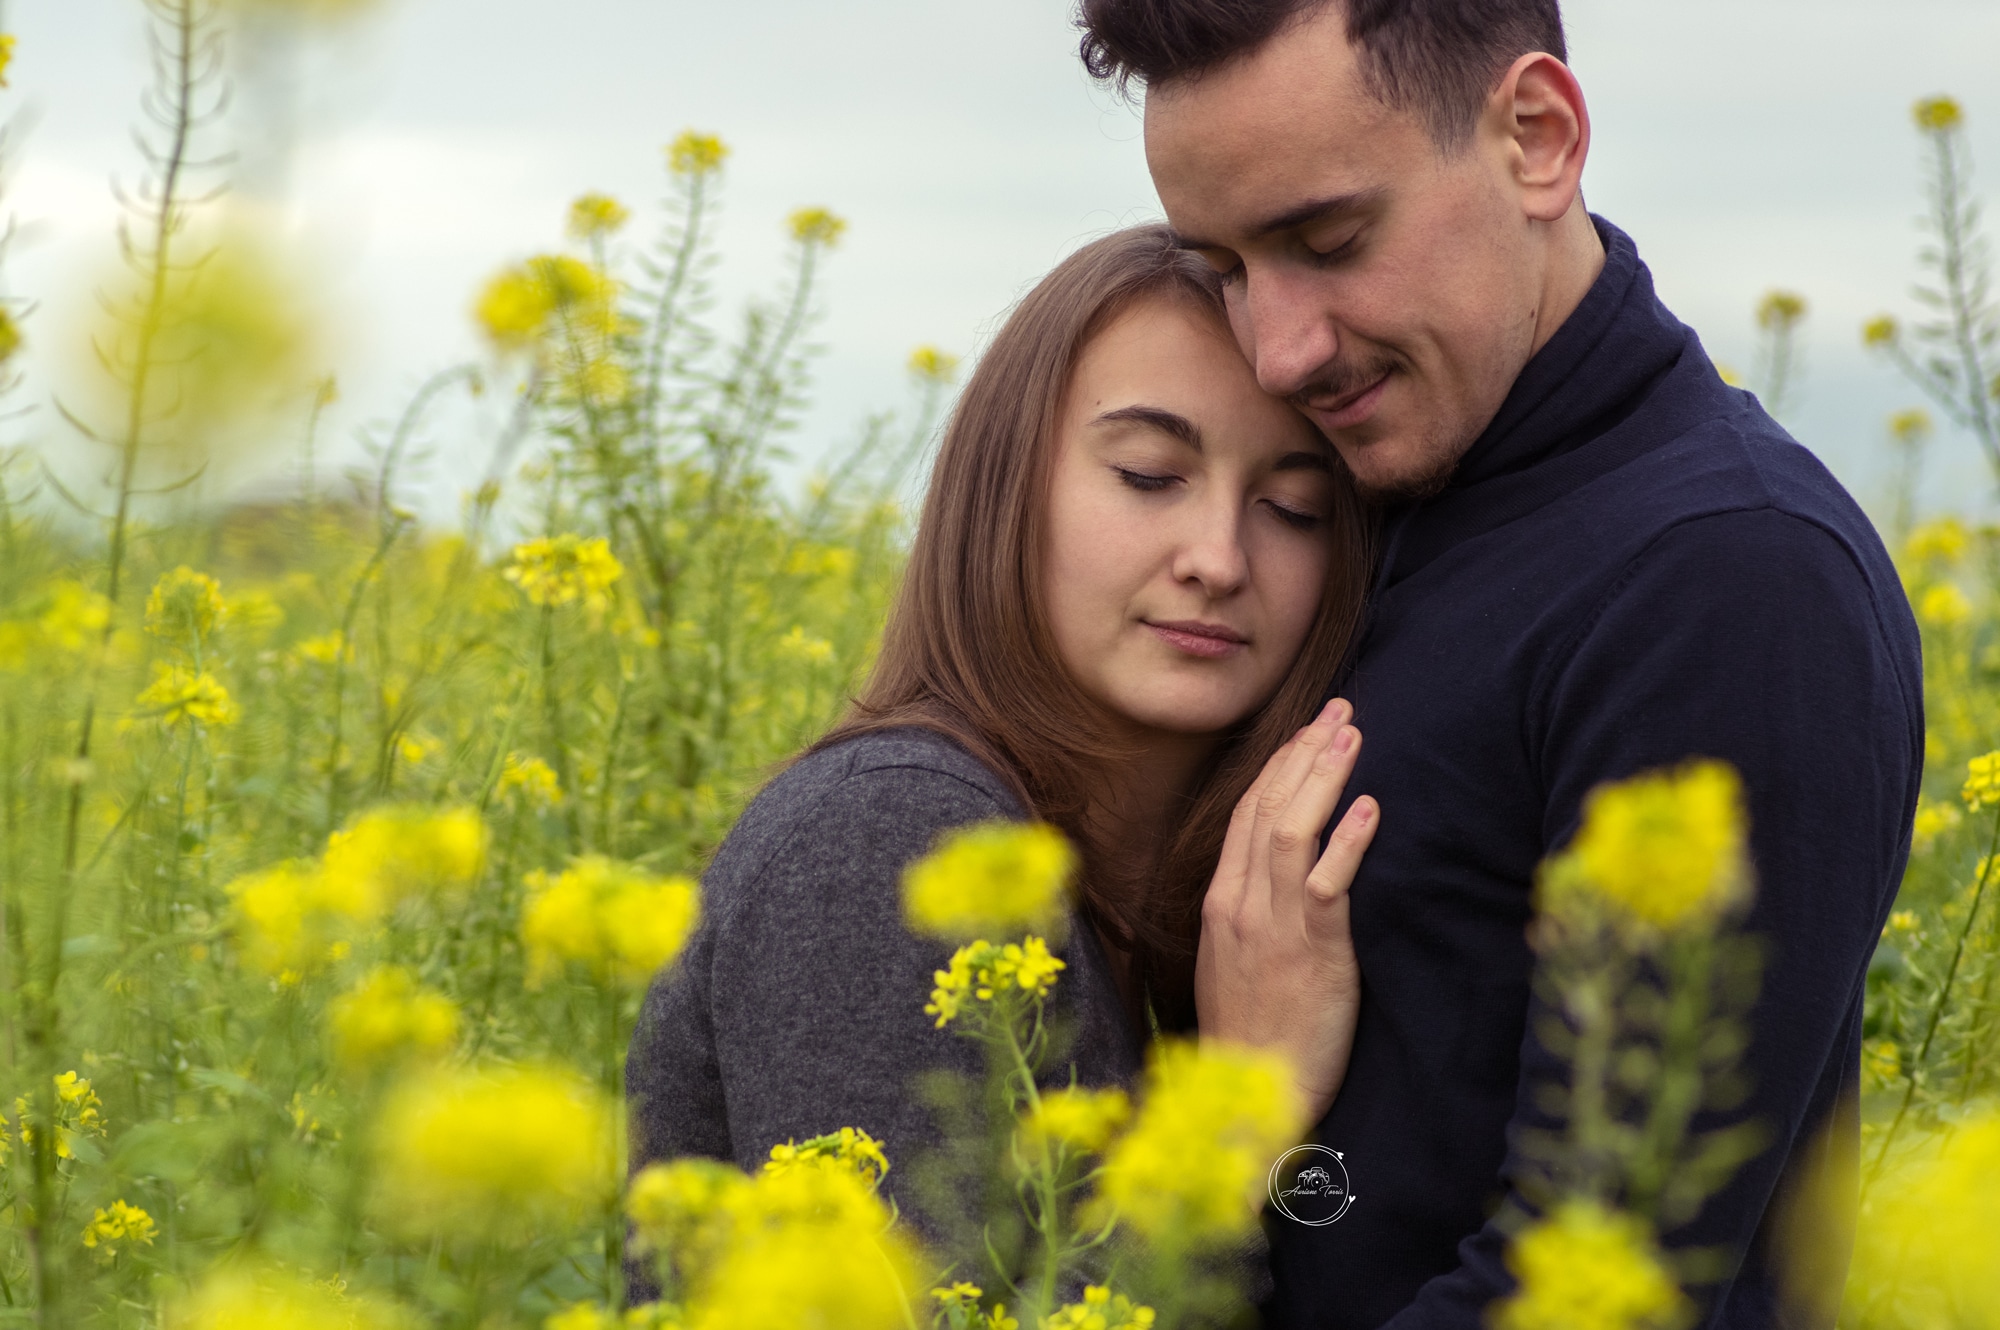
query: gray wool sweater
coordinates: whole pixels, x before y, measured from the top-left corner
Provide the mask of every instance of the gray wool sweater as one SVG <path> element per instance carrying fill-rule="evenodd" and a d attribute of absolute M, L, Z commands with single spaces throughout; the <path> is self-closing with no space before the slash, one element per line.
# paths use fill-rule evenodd
<path fill-rule="evenodd" d="M 947 1067 L 977 1078 L 985 1066 L 979 1046 L 923 1013 L 935 971 L 948 965 L 952 946 L 911 933 L 902 922 L 900 874 L 947 830 L 980 821 L 1024 816 L 1002 780 L 959 746 L 934 732 L 911 728 L 863 736 L 809 755 L 778 776 L 752 801 L 704 875 L 702 921 L 677 964 L 657 979 L 647 995 L 627 1059 L 632 1164 L 698 1154 L 757 1169 L 775 1145 L 855 1125 L 882 1141 L 892 1167 L 884 1188 L 920 1229 L 927 1227 L 919 1199 L 906 1190 L 915 1154 L 940 1140 L 942 1130 L 911 1084 L 917 1072 Z M 1142 1044 L 1124 1014 L 1114 979 L 1094 932 L 1073 915 L 1066 939 L 1054 950 L 1066 963 L 1050 1001 L 1050 1020 L 1072 1032 L 1066 1055 L 1044 1065 L 1047 1083 L 1092 1085 L 1132 1084 L 1142 1064 Z"/>

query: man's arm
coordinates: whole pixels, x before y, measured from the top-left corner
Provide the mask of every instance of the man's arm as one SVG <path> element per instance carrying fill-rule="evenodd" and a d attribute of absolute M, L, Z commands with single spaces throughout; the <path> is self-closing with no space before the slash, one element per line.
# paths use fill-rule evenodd
<path fill-rule="evenodd" d="M 1750 1017 L 1749 1098 L 1733 1113 L 1703 1117 L 1701 1129 L 1754 1118 L 1770 1142 L 1688 1225 L 1665 1236 L 1669 1246 L 1719 1249 L 1728 1273 L 1719 1284 L 1697 1290 L 1710 1325 L 1768 1324 L 1774 1295 L 1760 1235 L 1794 1152 L 1804 1152 L 1851 1085 L 1864 973 L 1904 863 L 1922 756 L 1920 689 L 1914 631 L 1896 585 L 1873 588 L 1842 542 L 1812 523 L 1767 508 L 1703 518 L 1668 531 L 1641 556 L 1549 675 L 1552 683 L 1530 703 L 1528 726 L 1546 793 L 1545 844 L 1558 849 L 1574 835 L 1583 798 L 1595 785 L 1700 755 L 1728 760 L 1744 776 L 1758 891 L 1746 928 L 1764 939 L 1763 987 Z M 1429 1282 L 1390 1327 L 1480 1327 L 1486 1306 L 1513 1288 L 1504 1264 L 1506 1236 L 1491 1222 L 1459 1245 L 1460 1268 Z M 1517 1204 L 1526 1163 L 1517 1150 L 1521 1129 L 1545 1123 L 1533 1107 L 1535 1086 L 1560 1079 L 1564 1066 L 1534 1037 L 1540 1012 L 1531 1010 L 1502 1181 Z"/>

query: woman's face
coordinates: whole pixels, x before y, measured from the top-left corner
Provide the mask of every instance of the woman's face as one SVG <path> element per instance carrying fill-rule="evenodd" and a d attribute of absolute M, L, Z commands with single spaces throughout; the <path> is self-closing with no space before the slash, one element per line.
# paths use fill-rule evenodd
<path fill-rule="evenodd" d="M 1062 661 L 1089 697 L 1141 734 L 1210 735 L 1226 730 L 1270 699 L 1293 664 L 1315 619 L 1330 561 L 1333 487 L 1329 446 L 1318 432 L 1286 404 L 1263 393 L 1221 321 L 1168 298 L 1138 301 L 1088 342 L 1076 366 L 1058 423 L 1048 499 L 1043 594 Z"/>

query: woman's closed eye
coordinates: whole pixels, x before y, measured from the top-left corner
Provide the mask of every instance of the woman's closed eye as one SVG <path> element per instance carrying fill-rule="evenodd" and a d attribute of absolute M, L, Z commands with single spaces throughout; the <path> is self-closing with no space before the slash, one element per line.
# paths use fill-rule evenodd
<path fill-rule="evenodd" d="M 1266 504 L 1285 522 L 1296 530 L 1309 532 L 1316 529 L 1322 521 L 1321 517 L 1315 513 L 1278 500 L 1265 500 Z"/>
<path fill-rule="evenodd" d="M 1180 477 L 1172 474 L 1157 474 L 1144 472 L 1121 466 L 1113 466 L 1112 470 L 1118 475 L 1123 483 L 1136 490 L 1148 493 L 1160 491 L 1179 481 Z"/>

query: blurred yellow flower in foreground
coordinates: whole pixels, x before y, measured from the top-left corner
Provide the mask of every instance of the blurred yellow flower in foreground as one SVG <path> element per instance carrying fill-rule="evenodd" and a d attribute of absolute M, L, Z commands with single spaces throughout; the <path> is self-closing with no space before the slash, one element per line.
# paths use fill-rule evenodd
<path fill-rule="evenodd" d="M 1920 129 L 1933 132 L 1945 132 L 1957 127 L 1963 123 L 1963 112 L 1958 102 L 1948 95 L 1919 100 L 1912 109 L 1913 118 Z"/>
<path fill-rule="evenodd" d="M 111 605 L 104 596 L 74 581 L 58 581 L 50 590 L 48 600 L 37 621 L 37 626 L 44 638 L 53 646 L 71 652 L 81 651 L 100 635 L 110 620 Z"/>
<path fill-rule="evenodd" d="M 604 337 L 618 331 L 617 283 L 585 262 L 569 256 L 542 255 L 495 275 L 483 290 L 475 306 L 475 317 L 490 340 L 502 351 L 532 350 L 560 323 L 579 337 Z"/>
<path fill-rule="evenodd" d="M 135 698 L 135 706 L 156 716 L 166 725 L 174 726 L 186 721 L 214 727 L 227 726 L 237 719 L 238 709 L 222 684 L 206 671 L 198 672 L 185 667 L 154 661 L 155 679 Z"/>
<path fill-rule="evenodd" d="M 525 876 L 529 894 L 522 916 L 521 937 L 529 957 L 529 983 L 535 986 L 570 962 L 582 966 L 599 982 L 641 987 L 679 953 L 699 916 L 699 890 L 693 881 L 684 877 L 657 878 L 631 865 L 594 855 L 581 858 L 558 876 L 537 870 Z"/>
<path fill-rule="evenodd" d="M 1284 1150 L 1297 1141 L 1303 1113 L 1290 1065 L 1276 1053 L 1215 1043 L 1167 1040 L 1156 1043 L 1150 1056 L 1140 1108 L 1133 1123 L 1105 1154 L 1094 1210 L 1100 1223 L 1105 1207 L 1115 1210 L 1121 1221 L 1157 1245 L 1178 1251 L 1232 1242 L 1255 1227 L 1269 1169 Z"/>
<path fill-rule="evenodd" d="M 682 175 L 706 175 L 719 169 L 730 150 L 720 137 L 686 129 L 666 147 L 670 171 Z"/>
<path fill-rule="evenodd" d="M 377 1122 L 378 1206 L 392 1228 L 412 1236 L 473 1240 L 546 1235 L 595 1215 L 616 1189 L 612 1109 L 591 1085 L 567 1070 L 524 1067 L 490 1070 L 455 1068 L 417 1074 L 394 1089 Z"/>
<path fill-rule="evenodd" d="M 788 224 L 793 238 L 803 244 L 831 248 L 837 244 L 847 227 L 846 221 L 825 208 L 811 207 L 797 210 L 790 216 Z"/>
<path fill-rule="evenodd" d="M 585 538 L 572 532 L 523 542 L 515 547 L 508 565 L 503 571 L 504 578 L 519 587 L 533 605 L 557 608 L 580 600 L 593 612 L 600 612 L 609 605 L 609 588 L 623 576 L 623 567 L 612 553 L 606 538 Z"/>
<path fill-rule="evenodd" d="M 1881 1323 L 1988 1330 L 2000 1326 L 2000 1263 L 1993 1259 L 1994 1234 L 2000 1231 L 2000 1110 L 1989 1108 L 1922 1142 L 1895 1162 L 1869 1190 L 1869 1201 L 1855 1232 L 1854 1267 L 1856 1286 L 1875 1294 L 1892 1294 L 1903 1306 L 1904 1316 Z"/>
<path fill-rule="evenodd" d="M 382 807 L 366 812 L 329 838 L 324 860 L 325 898 L 352 918 L 374 920 L 407 899 L 434 893 L 463 894 L 480 877 L 489 834 L 477 811 L 470 808 L 434 808 L 412 805 Z"/>
<path fill-rule="evenodd" d="M 905 869 L 902 883 L 905 919 L 916 932 L 951 940 L 1033 931 L 1060 935 L 1066 915 L 1066 889 L 1076 867 L 1075 853 L 1062 833 L 1047 825 L 991 821 L 941 836 L 935 850 Z"/>
<path fill-rule="evenodd" d="M 577 239 L 588 239 L 616 232 L 629 220 L 630 212 L 614 198 L 604 194 L 588 193 L 572 201 L 567 224 L 568 234 Z"/>
<path fill-rule="evenodd" d="M 169 1306 L 164 1322 L 165 1330 L 405 1330 L 416 1322 L 391 1305 L 371 1298 L 343 1295 L 325 1283 L 311 1283 L 279 1270 L 226 1267 L 210 1275 L 193 1292 Z"/>
<path fill-rule="evenodd" d="M 1055 1141 L 1077 1151 L 1096 1153 L 1131 1119 L 1131 1104 L 1127 1095 L 1120 1089 L 1067 1088 L 1040 1094 L 1038 1103 L 1022 1121 L 1022 1132 L 1029 1141 Z"/>
<path fill-rule="evenodd" d="M 10 34 L 0 34 L 0 88 L 8 87 L 7 73 L 12 63 L 18 38 Z"/>
<path fill-rule="evenodd" d="M 1947 564 L 1956 564 L 1970 548 L 1971 537 L 1959 519 L 1947 516 L 1923 524 L 1912 530 L 1905 543 L 1905 557 L 1908 562 L 1917 563 L 1936 561 Z"/>
<path fill-rule="evenodd" d="M 145 626 L 150 635 L 169 641 L 198 643 L 210 637 L 226 616 L 226 607 L 218 582 L 212 577 L 183 565 L 160 577 L 153 588 L 146 603 Z"/>
<path fill-rule="evenodd" d="M 1691 1320 L 1694 1308 L 1667 1271 L 1646 1227 L 1637 1220 L 1587 1201 L 1568 1201 L 1514 1239 L 1506 1259 L 1519 1287 L 1489 1310 L 1488 1321 L 1493 1330 L 1673 1330 Z"/>
<path fill-rule="evenodd" d="M 83 1231 L 82 1242 L 85 1247 L 96 1251 L 105 1259 L 115 1258 L 121 1245 L 150 1245 L 157 1233 L 155 1222 L 146 1211 L 119 1198 L 108 1208 L 97 1209 L 93 1218 Z"/>
<path fill-rule="evenodd" d="M 945 352 L 933 345 L 923 345 L 912 352 L 908 365 L 910 372 L 927 382 L 948 383 L 954 376 L 960 362 L 958 357 Z"/>
<path fill-rule="evenodd" d="M 406 1055 L 440 1055 L 456 1042 L 459 1025 L 458 1007 L 446 995 L 420 987 L 413 973 L 401 966 L 381 966 L 370 972 L 357 987 L 335 999 L 328 1008 L 328 1023 L 335 1055 L 350 1067 L 362 1068 L 381 1065 Z"/>
<path fill-rule="evenodd" d="M 1956 585 L 1946 582 L 1929 587 L 1918 599 L 1916 613 L 1920 623 L 1937 628 L 1948 628 L 1963 625 L 1971 619 L 1973 612 L 1972 603 Z"/>
<path fill-rule="evenodd" d="M 1747 894 L 1746 832 L 1740 778 L 1727 763 L 1705 759 L 1597 787 L 1584 800 L 1583 825 L 1567 850 L 1546 864 L 1540 885 L 1541 907 L 1556 918 L 1608 904 L 1616 924 L 1640 937 L 1709 925 Z"/>

